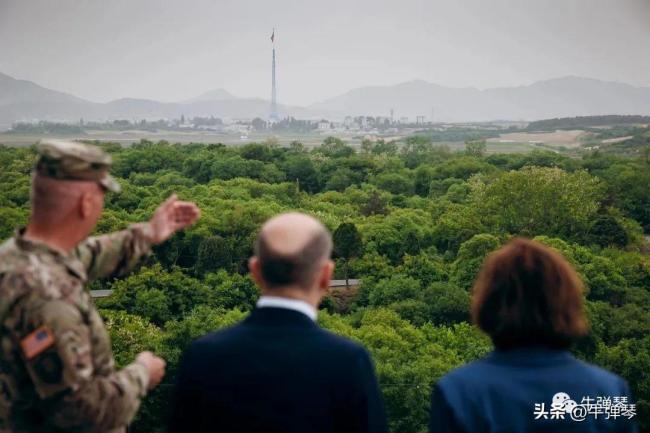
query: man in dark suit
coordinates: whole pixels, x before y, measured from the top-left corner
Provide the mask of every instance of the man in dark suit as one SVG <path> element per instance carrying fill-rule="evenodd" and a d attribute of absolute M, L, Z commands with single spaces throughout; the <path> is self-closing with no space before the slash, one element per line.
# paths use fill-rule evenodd
<path fill-rule="evenodd" d="M 231 328 L 208 335 L 194 342 L 185 353 L 178 373 L 170 424 L 170 433 L 231 432 L 249 433 L 388 432 L 385 414 L 372 363 L 366 350 L 357 344 L 323 330 L 315 323 L 318 305 L 328 289 L 334 266 L 330 258 L 332 243 L 330 234 L 320 222 L 304 214 L 290 213 L 271 218 L 263 227 L 256 242 L 255 255 L 249 262 L 250 271 L 262 293 L 255 310 L 241 323 Z"/>

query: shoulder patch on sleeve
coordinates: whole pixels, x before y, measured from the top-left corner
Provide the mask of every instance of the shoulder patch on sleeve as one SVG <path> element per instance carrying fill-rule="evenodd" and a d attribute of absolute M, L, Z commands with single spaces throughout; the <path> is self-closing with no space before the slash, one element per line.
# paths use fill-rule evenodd
<path fill-rule="evenodd" d="M 41 326 L 21 340 L 20 345 L 26 359 L 30 360 L 37 356 L 50 347 L 56 342 L 53 334 L 50 329 L 44 326 Z"/>

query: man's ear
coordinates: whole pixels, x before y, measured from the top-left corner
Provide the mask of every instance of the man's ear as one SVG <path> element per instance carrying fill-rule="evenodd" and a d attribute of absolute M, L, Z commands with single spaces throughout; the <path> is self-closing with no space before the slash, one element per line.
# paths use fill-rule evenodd
<path fill-rule="evenodd" d="M 78 208 L 79 214 L 82 219 L 86 219 L 92 215 L 94 206 L 93 200 L 95 197 L 90 192 L 84 192 L 80 195 Z"/>
<path fill-rule="evenodd" d="M 256 256 L 252 256 L 248 262 L 248 267 L 253 279 L 258 286 L 261 287 L 263 286 L 263 281 L 261 273 L 261 268 L 259 260 Z"/>
<path fill-rule="evenodd" d="M 331 278 L 332 278 L 335 266 L 335 262 L 329 259 L 328 259 L 322 268 L 321 274 L 319 279 L 319 283 L 318 285 L 321 292 L 327 293 L 329 290 Z"/>

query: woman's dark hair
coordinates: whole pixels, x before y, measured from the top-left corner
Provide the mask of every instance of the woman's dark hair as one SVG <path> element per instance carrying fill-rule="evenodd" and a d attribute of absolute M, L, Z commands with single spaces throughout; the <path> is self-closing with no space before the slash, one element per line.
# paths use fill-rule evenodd
<path fill-rule="evenodd" d="M 501 349 L 538 345 L 561 349 L 568 348 L 574 340 L 587 333 L 588 327 L 583 308 L 582 292 L 583 284 L 570 264 L 556 251 L 535 241 L 520 238 L 516 238 L 500 249 L 490 254 L 485 261 L 473 288 L 472 315 L 474 323 L 490 336 L 496 348 Z"/>

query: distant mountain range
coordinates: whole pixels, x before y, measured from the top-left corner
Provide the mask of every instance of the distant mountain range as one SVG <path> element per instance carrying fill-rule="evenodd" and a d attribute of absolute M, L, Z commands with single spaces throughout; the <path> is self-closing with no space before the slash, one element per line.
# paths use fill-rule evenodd
<path fill-rule="evenodd" d="M 321 118 L 339 119 L 347 115 L 389 116 L 392 108 L 395 118 L 422 116 L 429 120 L 433 112 L 434 120 L 450 122 L 504 120 L 533 120 L 562 117 L 614 114 L 629 114 L 650 115 L 650 88 L 636 87 L 626 84 L 579 77 L 566 77 L 537 82 L 527 86 L 497 88 L 484 90 L 473 88 L 451 88 L 419 80 L 388 86 L 378 86 L 357 88 L 339 96 L 305 107 L 279 105 L 280 115 L 301 118 Z M 208 116 L 238 118 L 268 117 L 269 101 L 257 98 L 239 98 L 222 89 L 213 90 L 188 100 L 173 103 L 142 99 L 125 98 L 105 103 L 96 103 L 65 93 L 45 88 L 29 81 L 15 79 L 0 72 L 0 129 L 8 129 L 13 122 L 41 120 L 60 121 L 131 119 L 151 119 Z"/>
<path fill-rule="evenodd" d="M 650 114 L 650 88 L 640 88 L 625 84 L 578 77 L 566 77 L 537 82 L 527 86 L 499 88 L 480 90 L 473 88 L 450 88 L 418 80 L 391 86 L 365 87 L 352 90 L 345 94 L 310 106 L 313 110 L 325 110 L 355 115 L 367 114 L 387 116 L 393 108 L 396 116 L 425 116 L 428 120 L 433 112 L 434 120 L 445 121 L 533 120 L 562 117 L 615 114 Z"/>
<path fill-rule="evenodd" d="M 93 120 L 180 118 L 181 114 L 186 117 L 205 116 L 240 118 L 267 117 L 270 109 L 270 102 L 259 98 L 238 98 L 222 89 L 210 91 L 186 101 L 171 103 L 144 99 L 124 98 L 105 103 L 97 103 L 82 99 L 69 94 L 45 88 L 29 81 L 15 79 L 0 72 L 0 130 L 9 129 L 14 122 L 39 120 L 56 121 L 77 121 L 82 118 L 86 121 Z M 326 112 L 315 113 L 308 108 L 279 105 L 278 110 L 282 116 L 293 116 L 299 118 L 315 118 L 323 116 Z"/>

